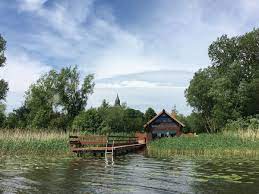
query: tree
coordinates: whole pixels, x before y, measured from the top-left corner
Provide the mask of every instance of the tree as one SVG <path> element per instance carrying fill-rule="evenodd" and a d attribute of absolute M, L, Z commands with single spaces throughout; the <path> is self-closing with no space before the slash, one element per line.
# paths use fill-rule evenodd
<path fill-rule="evenodd" d="M 76 116 L 73 122 L 72 128 L 75 130 L 79 131 L 80 130 L 88 130 L 88 131 L 96 133 L 97 131 L 100 127 L 102 123 L 102 118 L 99 114 L 98 110 L 94 108 L 91 108 L 86 111 L 82 111 L 79 115 Z"/>
<path fill-rule="evenodd" d="M 6 41 L 4 39 L 1 35 L 0 33 L 0 67 L 3 67 L 6 61 L 6 56 L 5 58 L 4 52 L 6 48 Z M 0 104 L 2 99 L 3 100 L 4 100 L 6 96 L 8 89 L 8 83 L 2 79 L 0 79 Z"/>
<path fill-rule="evenodd" d="M 194 109 L 194 113 L 200 116 L 201 122 L 206 125 L 202 127 L 208 132 L 214 132 L 223 128 L 228 120 L 234 120 L 240 117 L 246 117 L 250 115 L 255 115 L 258 110 L 258 87 L 259 47 L 259 28 L 242 36 L 240 36 L 229 38 L 225 35 L 219 38 L 209 46 L 209 56 L 212 62 L 212 65 L 195 73 L 194 77 L 191 81 L 189 86 L 185 92 L 185 94 L 187 101 Z"/>
<path fill-rule="evenodd" d="M 9 114 L 6 120 L 5 126 L 8 128 L 26 128 L 28 120 L 27 118 L 29 114 L 30 110 L 24 105 L 23 104 L 20 108 L 13 110 L 13 112 Z"/>
<path fill-rule="evenodd" d="M 78 70 L 76 66 L 74 67 L 63 68 L 57 77 L 57 88 L 56 92 L 59 98 L 58 105 L 60 105 L 61 106 L 63 111 L 67 113 L 69 117 L 73 118 L 77 115 L 78 115 L 80 111 L 84 110 L 85 107 L 87 103 L 88 97 L 88 95 L 93 93 L 94 84 L 93 81 L 94 77 L 92 74 L 88 75 L 85 77 L 82 85 L 80 89 L 79 87 L 80 83 Z"/>
<path fill-rule="evenodd" d="M 110 127 L 111 131 L 114 132 L 125 132 L 126 130 L 126 126 L 124 120 L 124 111 L 126 110 L 119 106 L 113 106 L 115 107 L 110 107 L 105 111 L 105 115 L 103 115 L 104 119 L 104 121 L 103 121 L 106 126 Z"/>
<path fill-rule="evenodd" d="M 0 104 L 0 129 L 2 126 L 3 128 L 5 123 L 6 117 L 4 111 L 5 113 L 5 106 L 2 104 Z"/>
<path fill-rule="evenodd" d="M 80 112 L 84 110 L 87 103 L 88 98 L 89 94 L 92 94 L 94 85 L 93 80 L 93 75 L 91 74 L 86 76 L 80 88 L 80 78 L 78 70 L 76 66 L 72 67 L 62 68 L 60 72 L 55 71 L 57 70 L 52 70 L 39 78 L 35 84 L 32 84 L 29 90 L 26 94 L 25 106 L 30 110 L 28 117 L 28 124 L 33 127 L 38 128 L 47 128 L 50 126 L 50 122 L 55 123 L 59 123 L 59 126 L 64 126 L 64 123 L 66 123 L 65 131 L 68 126 L 71 126 L 73 120 Z"/>
<path fill-rule="evenodd" d="M 132 109 L 131 108 L 127 108 L 124 112 L 124 118 L 125 132 L 132 132 L 139 131 L 143 129 L 144 121 L 144 115 L 141 111 Z"/>
<path fill-rule="evenodd" d="M 157 115 L 155 111 L 154 110 L 154 109 L 150 108 L 152 107 L 149 107 L 144 114 L 144 121 L 147 122 Z"/>
<path fill-rule="evenodd" d="M 103 99 L 102 103 L 100 107 L 101 108 L 107 109 L 110 105 L 109 104 L 106 100 L 107 99 Z"/>
<path fill-rule="evenodd" d="M 28 127 L 29 126 L 33 128 L 48 128 L 49 123 L 51 120 L 54 113 L 54 110 L 57 105 L 59 98 L 58 100 L 58 96 L 56 93 L 57 78 L 58 74 L 55 70 L 51 70 L 51 71 L 45 74 L 38 79 L 36 83 L 32 84 L 29 89 L 26 93 L 25 100 L 25 104 L 26 108 L 30 110 L 30 111 L 27 118 L 28 123 Z"/>

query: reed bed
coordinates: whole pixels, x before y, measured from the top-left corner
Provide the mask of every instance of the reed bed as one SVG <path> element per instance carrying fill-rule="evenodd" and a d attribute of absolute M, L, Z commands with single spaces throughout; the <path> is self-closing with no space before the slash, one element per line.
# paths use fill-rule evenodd
<path fill-rule="evenodd" d="M 172 157 L 176 155 L 185 156 L 194 156 L 192 157 L 203 156 L 213 157 L 242 156 L 240 157 L 246 156 L 259 157 L 259 140 L 258 136 L 251 132 L 242 132 L 240 131 L 234 135 L 233 132 L 229 132 L 217 134 L 201 134 L 196 137 L 190 137 L 168 138 L 163 138 L 152 142 L 147 145 L 148 150 L 148 154 L 151 156 L 163 158 L 168 158 Z"/>
<path fill-rule="evenodd" d="M 223 133 L 224 135 L 229 136 L 233 136 L 241 138 L 244 140 L 248 140 L 257 141 L 259 140 L 259 129 L 256 130 L 252 129 L 239 129 L 235 131 L 231 130 L 224 130 Z"/>
<path fill-rule="evenodd" d="M 33 131 L 23 130 L 0 130 L 0 155 L 9 155 L 30 154 L 47 155 L 51 155 L 70 154 L 70 151 L 68 143 L 68 134 L 60 132 Z"/>

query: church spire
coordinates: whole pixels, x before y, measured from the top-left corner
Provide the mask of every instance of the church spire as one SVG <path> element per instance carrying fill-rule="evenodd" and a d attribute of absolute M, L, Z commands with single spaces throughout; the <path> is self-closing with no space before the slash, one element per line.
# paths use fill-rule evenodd
<path fill-rule="evenodd" d="M 116 97 L 114 106 L 122 106 L 120 104 L 120 100 L 118 95 L 117 93 L 117 97 Z"/>

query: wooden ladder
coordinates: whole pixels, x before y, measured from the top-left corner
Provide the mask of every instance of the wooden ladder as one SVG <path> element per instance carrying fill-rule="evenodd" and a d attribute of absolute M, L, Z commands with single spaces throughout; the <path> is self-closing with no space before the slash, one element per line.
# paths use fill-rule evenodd
<path fill-rule="evenodd" d="M 105 153 L 105 161 L 106 165 L 109 165 L 109 158 L 111 158 L 111 165 L 115 164 L 114 163 L 114 157 L 113 159 L 114 153 L 114 139 L 112 142 L 111 152 L 109 149 L 108 151 L 109 145 L 109 139 L 107 139 Z"/>

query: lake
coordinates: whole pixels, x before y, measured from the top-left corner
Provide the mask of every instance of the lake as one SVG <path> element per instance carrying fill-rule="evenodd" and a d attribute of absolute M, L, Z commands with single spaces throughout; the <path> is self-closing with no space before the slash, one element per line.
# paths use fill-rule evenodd
<path fill-rule="evenodd" d="M 79 158 L 44 158 L 38 157 L 28 158 L 20 156 L 14 157 L 0 157 L 0 193 L 121 193 L 136 193 L 140 194 L 161 193 L 249 193 L 259 193 L 259 160 L 253 159 L 242 158 L 222 159 L 204 159 L 178 158 L 167 160 L 162 160 L 146 157 L 144 153 L 136 153 L 118 157 L 116 157 L 114 165 L 106 165 L 103 158 L 89 158 L 85 159 Z"/>

